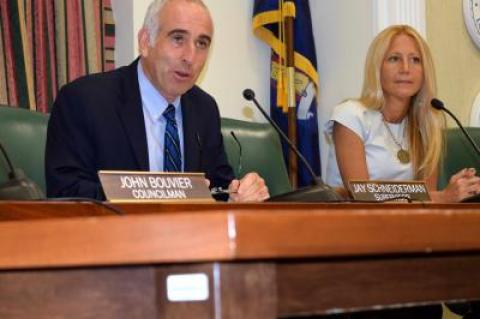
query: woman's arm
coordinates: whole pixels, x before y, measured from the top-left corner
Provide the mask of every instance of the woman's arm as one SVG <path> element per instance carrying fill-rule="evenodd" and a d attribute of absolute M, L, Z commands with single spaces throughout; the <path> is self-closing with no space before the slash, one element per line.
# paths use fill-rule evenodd
<path fill-rule="evenodd" d="M 461 170 L 450 178 L 448 185 L 441 191 L 437 190 L 438 171 L 436 172 L 426 180 L 428 189 L 433 202 L 440 203 L 450 203 L 459 202 L 468 197 L 478 194 L 480 191 L 480 177 L 476 176 L 476 172 L 474 168 L 466 168 Z"/>
<path fill-rule="evenodd" d="M 337 122 L 335 122 L 333 126 L 333 139 L 335 147 L 337 162 L 342 180 L 345 188 L 348 188 L 348 181 L 353 180 L 368 180 L 369 176 L 366 161 L 364 144 L 360 137 L 350 129 L 343 125 Z"/>

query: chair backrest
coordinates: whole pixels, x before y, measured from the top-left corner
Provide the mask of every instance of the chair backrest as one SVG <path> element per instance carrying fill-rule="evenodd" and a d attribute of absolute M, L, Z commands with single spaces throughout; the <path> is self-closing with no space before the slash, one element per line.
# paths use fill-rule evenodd
<path fill-rule="evenodd" d="M 439 168 L 438 188 L 441 189 L 447 185 L 450 177 L 463 168 L 474 167 L 480 174 L 480 156 L 476 154 L 476 152 L 466 138 L 458 128 L 446 129 L 446 150 L 444 159 Z M 480 128 L 474 127 L 467 127 L 466 130 L 475 142 L 480 146 Z"/>
<path fill-rule="evenodd" d="M 0 106 L 0 142 L 4 147 L 14 167 L 22 169 L 27 177 L 33 180 L 45 193 L 44 160 L 48 115 L 16 107 L 12 107 Z M 0 154 L 0 184 L 7 180 L 7 174 L 9 170 L 5 159 Z"/>
<path fill-rule="evenodd" d="M 228 160 L 234 171 L 236 177 L 240 178 L 249 172 L 254 171 L 260 174 L 265 180 L 270 192 L 271 196 L 291 191 L 291 187 L 289 183 L 288 175 L 282 153 L 282 148 L 278 134 L 268 123 L 256 123 L 226 118 L 221 118 L 221 129 Z M 240 154 L 240 147 L 231 134 L 232 131 L 241 145 L 241 157 Z"/>

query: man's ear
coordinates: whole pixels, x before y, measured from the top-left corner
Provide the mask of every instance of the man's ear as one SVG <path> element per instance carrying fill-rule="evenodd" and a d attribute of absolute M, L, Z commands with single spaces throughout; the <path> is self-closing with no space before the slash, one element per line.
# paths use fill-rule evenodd
<path fill-rule="evenodd" d="M 149 35 L 148 31 L 144 28 L 141 28 L 139 32 L 138 33 L 138 48 L 140 56 L 145 57 L 149 56 L 148 55 L 150 46 L 149 41 Z"/>

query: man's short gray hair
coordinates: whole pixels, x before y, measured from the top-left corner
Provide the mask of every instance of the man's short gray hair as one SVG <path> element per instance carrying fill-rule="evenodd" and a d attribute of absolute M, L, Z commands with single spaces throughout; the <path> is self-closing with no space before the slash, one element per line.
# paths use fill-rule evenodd
<path fill-rule="evenodd" d="M 160 19 L 160 12 L 168 2 L 177 1 L 179 0 L 154 0 L 149 5 L 144 19 L 143 28 L 147 31 L 149 38 L 149 42 L 150 46 L 154 46 L 160 27 L 161 22 Z M 202 6 L 208 11 L 208 9 L 202 0 L 182 0 L 184 1 L 196 3 Z"/>

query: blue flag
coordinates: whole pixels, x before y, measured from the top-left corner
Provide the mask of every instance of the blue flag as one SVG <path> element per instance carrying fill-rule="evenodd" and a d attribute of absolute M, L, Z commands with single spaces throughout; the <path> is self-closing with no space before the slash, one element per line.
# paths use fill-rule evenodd
<path fill-rule="evenodd" d="M 284 21 L 285 17 L 293 17 L 294 57 L 295 73 L 294 77 L 297 133 L 297 147 L 310 164 L 316 174 L 320 174 L 319 136 L 317 118 L 317 96 L 319 84 L 317 69 L 316 56 L 309 3 L 307 0 L 255 0 L 254 6 L 252 26 L 255 35 L 270 46 L 272 50 L 271 59 L 271 107 L 270 112 L 273 119 L 287 135 L 288 129 L 288 118 L 286 70 L 285 65 L 285 38 Z M 310 185 L 312 181 L 310 174 L 304 165 L 298 160 L 298 186 Z M 283 145 L 285 159 L 288 159 L 288 145 Z"/>

